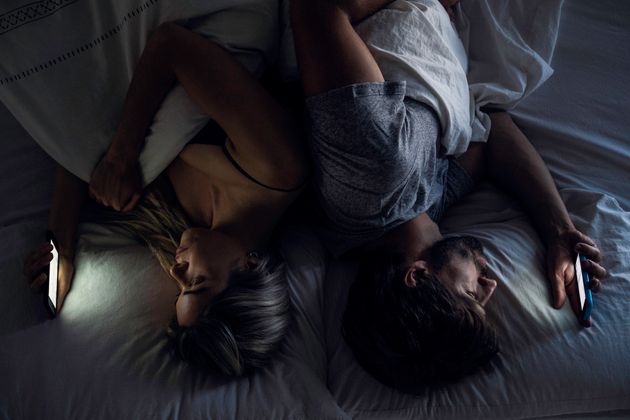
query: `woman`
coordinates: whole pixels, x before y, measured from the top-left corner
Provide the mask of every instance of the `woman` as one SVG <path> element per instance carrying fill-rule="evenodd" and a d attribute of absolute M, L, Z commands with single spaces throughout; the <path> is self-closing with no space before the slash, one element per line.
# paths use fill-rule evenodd
<path fill-rule="evenodd" d="M 263 251 L 284 211 L 298 195 L 306 175 L 298 128 L 291 117 L 233 57 L 218 45 L 172 23 L 160 26 L 149 40 L 139 61 L 125 101 L 122 118 L 110 147 L 93 173 L 89 189 L 90 196 L 99 203 L 123 212 L 107 217 L 146 242 L 180 288 L 171 335 L 175 352 L 185 360 L 232 375 L 239 375 L 264 363 L 278 346 L 287 328 L 289 300 L 282 264 Z M 195 103 L 222 128 L 227 138 L 222 145 L 195 144 L 187 146 L 141 198 L 141 176 L 138 160 L 148 126 L 166 94 L 176 81 L 181 83 Z M 49 227 L 57 238 L 60 256 L 58 309 L 61 309 L 72 282 L 76 230 L 80 212 L 88 192 L 87 186 L 60 166 L 57 176 Z M 29 256 L 24 269 L 35 289 L 46 282 L 46 274 L 39 274 L 52 258 L 50 246 L 44 244 Z"/>

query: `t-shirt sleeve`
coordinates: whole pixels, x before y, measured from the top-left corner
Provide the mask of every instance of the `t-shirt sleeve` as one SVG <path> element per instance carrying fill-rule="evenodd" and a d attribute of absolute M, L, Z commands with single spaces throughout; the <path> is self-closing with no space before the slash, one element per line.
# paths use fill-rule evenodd
<path fill-rule="evenodd" d="M 404 144 L 408 136 L 404 133 L 408 129 L 404 99 L 405 91 L 405 82 L 385 82 L 356 84 L 333 90 L 307 99 L 307 105 L 311 138 L 311 146 L 316 167 L 322 170 L 315 182 L 325 187 L 327 182 L 341 183 L 358 190 L 376 194 L 393 190 L 410 168 L 406 163 L 410 159 L 401 159 L 401 150 L 405 154 L 409 145 Z"/>
<path fill-rule="evenodd" d="M 354 244 L 367 241 L 381 235 L 385 229 L 391 227 L 416 211 L 416 207 L 429 208 L 428 192 L 434 179 L 437 138 L 439 127 L 433 111 L 426 106 L 415 102 L 408 103 L 405 98 L 406 82 L 385 82 L 356 84 L 333 90 L 307 99 L 307 105 L 313 163 L 313 176 L 320 203 L 339 239 Z"/>

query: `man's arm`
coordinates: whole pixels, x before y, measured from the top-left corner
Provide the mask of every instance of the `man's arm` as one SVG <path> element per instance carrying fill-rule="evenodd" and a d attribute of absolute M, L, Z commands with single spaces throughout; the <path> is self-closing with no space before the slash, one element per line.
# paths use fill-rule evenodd
<path fill-rule="evenodd" d="M 319 94 L 355 83 L 380 82 L 384 81 L 381 71 L 366 45 L 353 28 L 352 22 L 367 15 L 390 2 L 391 0 L 348 1 L 340 0 L 290 0 L 290 13 L 296 53 L 304 92 L 307 97 Z"/>
<path fill-rule="evenodd" d="M 488 142 L 485 148 L 486 167 L 490 178 L 515 196 L 521 202 L 548 249 L 548 274 L 554 295 L 553 306 L 560 309 L 567 296 L 575 313 L 580 314 L 579 301 L 574 281 L 573 262 L 575 258 L 574 253 L 578 252 L 588 257 L 588 262 L 582 264 L 583 269 L 593 275 L 592 288 L 597 291 L 600 279 L 606 276 L 606 270 L 599 265 L 601 254 L 591 239 L 577 230 L 573 224 L 551 176 L 541 157 L 506 112 L 490 113 L 492 126 Z M 590 321 L 582 324 L 590 325 Z"/>
<path fill-rule="evenodd" d="M 575 229 L 564 204 L 561 199 L 554 182 L 546 166 L 537 152 L 507 112 L 498 112 L 490 114 L 491 130 L 485 153 L 489 177 L 508 191 L 512 191 L 525 207 L 543 241 L 547 244 L 554 238 L 568 230 Z"/>

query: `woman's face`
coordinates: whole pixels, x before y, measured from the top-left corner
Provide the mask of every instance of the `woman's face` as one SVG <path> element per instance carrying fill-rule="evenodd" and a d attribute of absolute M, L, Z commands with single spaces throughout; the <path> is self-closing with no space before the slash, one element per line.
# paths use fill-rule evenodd
<path fill-rule="evenodd" d="M 245 260 L 244 252 L 233 238 L 223 233 L 204 228 L 187 229 L 181 237 L 180 245 L 176 252 L 176 263 L 171 269 L 170 274 L 176 281 L 181 291 L 176 302 L 176 314 L 179 325 L 184 326 L 189 326 L 193 325 L 205 308 L 209 305 L 213 298 L 223 291 L 228 285 L 230 270 Z"/>

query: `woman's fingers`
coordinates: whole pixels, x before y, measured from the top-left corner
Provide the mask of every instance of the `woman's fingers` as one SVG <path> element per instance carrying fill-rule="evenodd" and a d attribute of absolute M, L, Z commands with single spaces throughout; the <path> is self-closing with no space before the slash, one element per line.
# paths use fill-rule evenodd
<path fill-rule="evenodd" d="M 52 252 L 51 254 L 52 249 L 43 254 L 37 254 L 29 263 L 25 264 L 24 273 L 28 278 L 32 278 L 34 276 L 43 269 L 49 264 L 53 257 Z"/>
<path fill-rule="evenodd" d="M 39 246 L 26 257 L 24 265 L 24 271 L 23 269 L 25 275 L 29 275 L 30 273 L 29 269 L 32 264 L 42 256 L 52 251 L 52 246 L 48 243 L 44 243 Z"/>
<path fill-rule="evenodd" d="M 104 197 L 100 188 L 96 186 L 91 181 L 89 189 L 89 194 L 90 198 L 100 205 L 107 206 L 107 205 L 103 197 Z"/>
<path fill-rule="evenodd" d="M 47 280 L 47 276 L 48 277 L 46 273 L 42 273 L 30 282 L 30 288 L 34 291 L 38 291 Z"/>
<path fill-rule="evenodd" d="M 142 195 L 138 192 L 137 192 L 133 194 L 131 198 L 122 210 L 122 212 L 127 212 L 131 210 L 135 207 L 139 200 L 141 196 Z"/>

